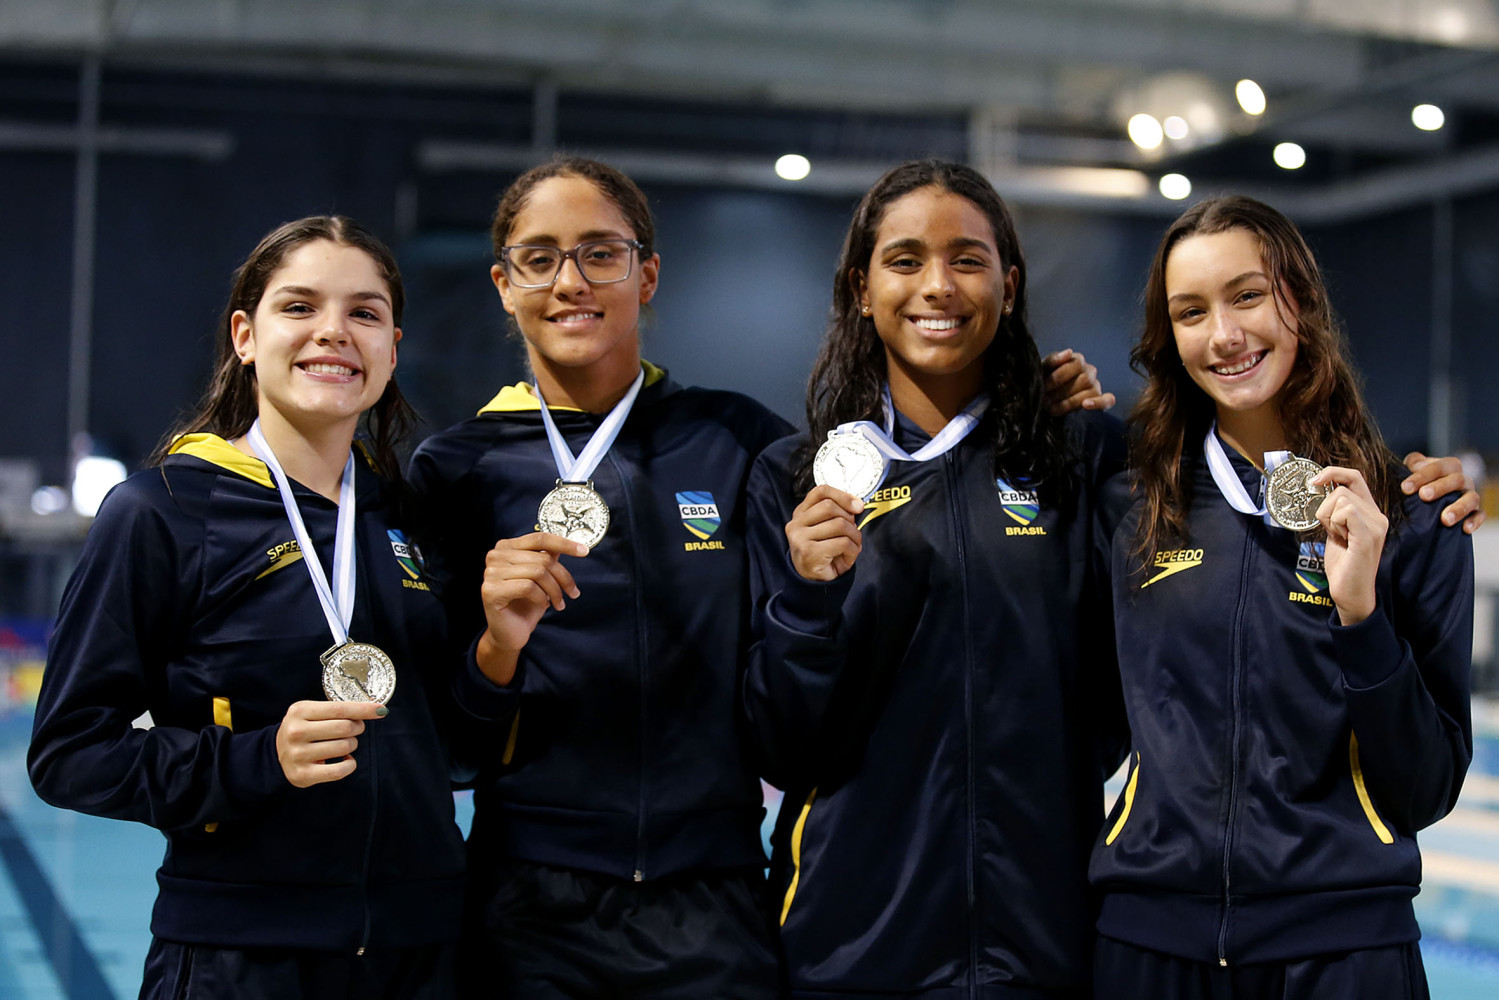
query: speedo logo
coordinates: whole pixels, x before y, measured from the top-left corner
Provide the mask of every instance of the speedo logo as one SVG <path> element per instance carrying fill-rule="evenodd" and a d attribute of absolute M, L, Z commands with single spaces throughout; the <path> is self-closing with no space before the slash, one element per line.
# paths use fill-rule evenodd
<path fill-rule="evenodd" d="M 861 531 L 874 519 L 890 512 L 910 502 L 913 494 L 910 485 L 905 485 L 878 490 L 865 502 L 863 516 L 856 524 Z"/>
<path fill-rule="evenodd" d="M 1205 551 L 1201 548 L 1193 549 L 1177 549 L 1157 553 L 1154 562 L 1157 573 L 1141 585 L 1142 589 L 1170 576 L 1202 565 Z"/>
<path fill-rule="evenodd" d="M 269 560 L 269 566 L 256 576 L 257 580 L 298 561 L 303 558 L 298 542 L 293 539 L 274 546 L 265 552 Z"/>

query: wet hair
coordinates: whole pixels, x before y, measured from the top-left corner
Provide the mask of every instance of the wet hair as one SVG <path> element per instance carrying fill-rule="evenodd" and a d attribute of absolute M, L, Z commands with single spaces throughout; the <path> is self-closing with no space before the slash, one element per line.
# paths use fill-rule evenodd
<path fill-rule="evenodd" d="M 834 275 L 832 304 L 823 342 L 809 380 L 807 395 L 808 443 L 798 456 L 794 488 L 801 494 L 812 487 L 811 463 L 818 445 L 841 423 L 864 419 L 880 423 L 884 387 L 888 379 L 885 349 L 872 318 L 862 314 L 858 287 L 872 265 L 878 228 L 892 205 L 904 196 L 926 188 L 936 188 L 967 199 L 986 217 L 992 229 L 1002 272 L 1014 267 L 1018 273 L 1012 312 L 999 317 L 996 334 L 984 356 L 984 383 L 992 398 L 984 423 L 992 430 L 995 472 L 1015 484 L 1024 483 L 1054 503 L 1075 486 L 1070 471 L 1073 454 L 1062 420 L 1051 413 L 1046 398 L 1044 369 L 1027 320 L 1027 273 L 1017 231 L 1008 206 L 981 173 L 966 165 L 932 159 L 905 162 L 884 174 L 862 198 L 849 225 Z"/>
<path fill-rule="evenodd" d="M 233 315 L 241 309 L 253 317 L 272 276 L 294 251 L 312 242 L 325 241 L 362 250 L 370 257 L 389 291 L 394 325 L 400 327 L 405 303 L 404 289 L 394 255 L 373 233 L 345 216 L 312 216 L 282 224 L 264 237 L 232 275 L 230 294 L 218 324 L 215 365 L 210 382 L 194 412 L 167 433 L 147 460 L 149 465 L 160 465 L 175 439 L 184 434 L 210 432 L 230 440 L 246 433 L 258 415 L 258 394 L 254 365 L 244 365 L 234 348 L 231 333 Z M 397 450 L 417 418 L 392 376 L 379 399 L 362 418 L 374 461 L 386 479 L 399 483 L 402 468 Z"/>
<path fill-rule="evenodd" d="M 544 181 L 557 177 L 577 177 L 591 182 L 617 207 L 642 247 L 638 254 L 643 261 L 654 254 L 655 229 L 647 198 L 633 180 L 615 168 L 596 160 L 577 156 L 558 155 L 549 161 L 531 168 L 519 176 L 501 195 L 491 223 L 491 238 L 495 260 L 500 261 L 502 248 L 508 242 L 515 219 L 525 207 L 534 189 Z"/>
<path fill-rule="evenodd" d="M 1145 503 L 1137 537 L 1137 552 L 1147 567 L 1164 543 L 1186 541 L 1189 494 L 1182 477 L 1182 453 L 1196 450 L 1215 417 L 1215 403 L 1192 380 L 1178 352 L 1167 299 L 1165 272 L 1172 251 L 1187 238 L 1241 230 L 1257 239 L 1277 310 L 1285 317 L 1295 316 L 1297 357 L 1281 391 L 1280 416 L 1289 450 L 1323 465 L 1337 465 L 1360 471 L 1393 527 L 1401 517 L 1402 507 L 1391 454 L 1362 398 L 1359 379 L 1349 360 L 1345 336 L 1333 312 L 1322 275 L 1307 242 L 1292 221 L 1271 206 L 1245 196 L 1224 196 L 1203 201 L 1183 213 L 1165 232 L 1151 266 L 1146 286 L 1144 330 L 1130 357 L 1132 368 L 1147 380 L 1129 419 L 1132 428 L 1131 459 Z"/>

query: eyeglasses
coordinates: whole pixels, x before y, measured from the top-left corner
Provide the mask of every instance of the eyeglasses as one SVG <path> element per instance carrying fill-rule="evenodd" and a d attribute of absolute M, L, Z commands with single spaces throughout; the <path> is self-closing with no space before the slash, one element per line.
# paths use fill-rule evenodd
<path fill-rule="evenodd" d="M 591 284 L 606 284 L 626 280 L 631 274 L 634 251 L 643 251 L 644 245 L 637 240 L 613 239 L 581 242 L 569 251 L 546 245 L 512 245 L 502 247 L 500 260 L 512 285 L 523 288 L 540 288 L 554 285 L 564 260 L 573 260 L 582 276 Z"/>

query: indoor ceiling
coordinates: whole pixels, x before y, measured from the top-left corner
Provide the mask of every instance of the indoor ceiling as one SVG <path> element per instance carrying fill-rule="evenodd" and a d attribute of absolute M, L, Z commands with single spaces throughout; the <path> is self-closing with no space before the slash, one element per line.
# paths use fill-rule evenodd
<path fill-rule="evenodd" d="M 351 0 L 0 0 L 0 50 L 17 59 L 97 54 L 105 67 L 151 67 L 489 87 L 528 95 L 531 136 L 519 145 L 436 137 L 419 152 L 427 169 L 517 163 L 569 138 L 570 116 L 624 110 L 653 138 L 648 142 L 594 140 L 593 150 L 640 174 L 758 185 L 780 183 L 769 168 L 772 151 L 808 153 L 813 189 L 857 192 L 888 162 L 921 147 L 952 154 L 933 133 L 944 129 L 1013 196 L 1036 202 L 1104 201 L 1149 211 L 1172 210 L 1155 186 L 1162 174 L 1181 173 L 1199 190 L 1236 187 L 1292 200 L 1308 215 L 1349 217 L 1499 186 L 1499 2 L 1491 0 Z M 1144 111 L 1186 133 L 1143 151 L 1126 136 L 1126 121 Z M 1262 87 L 1268 109 L 1256 117 L 1240 109 L 1234 85 L 1247 77 Z M 717 110 L 745 134 L 720 144 L 694 124 Z M 1293 172 L 1274 165 L 1272 149 L 1284 141 L 1302 146 L 1306 164 Z M 1411 122 L 1417 104 L 1439 105 L 1446 126 L 1425 132 Z"/>

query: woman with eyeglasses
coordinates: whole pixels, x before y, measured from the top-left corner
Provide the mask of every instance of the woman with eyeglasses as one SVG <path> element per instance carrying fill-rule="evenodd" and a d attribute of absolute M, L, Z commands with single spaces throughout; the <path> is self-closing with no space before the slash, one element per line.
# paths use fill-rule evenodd
<path fill-rule="evenodd" d="M 393 378 L 405 295 L 393 255 L 374 235 L 345 217 L 311 217 L 283 225 L 265 237 L 236 272 L 218 333 L 216 373 L 201 405 L 152 458 L 105 499 L 64 594 L 39 695 L 28 762 L 31 779 L 44 801 L 91 814 L 149 824 L 167 837 L 141 994 L 142 999 L 275 997 L 293 1000 L 443 1000 L 454 995 L 452 964 L 462 908 L 464 854 L 449 786 L 449 758 L 439 732 L 455 723 L 443 661 L 444 614 L 405 535 L 396 447 L 412 415 Z M 354 438 L 362 424 L 370 433 L 369 448 Z M 132 723 L 149 710 L 149 729 Z"/>
<path fill-rule="evenodd" d="M 747 601 L 742 494 L 751 461 L 790 426 L 744 395 L 681 386 L 640 356 L 640 314 L 655 293 L 661 265 L 646 197 L 625 175 L 597 161 L 565 157 L 527 171 L 502 195 L 491 226 L 496 259 L 490 275 L 524 343 L 534 382 L 505 387 L 475 417 L 426 440 L 412 459 L 411 476 L 427 516 L 423 547 L 445 585 L 454 638 L 470 644 L 458 692 L 472 713 L 499 726 L 495 757 L 479 776 L 469 851 L 472 867 L 462 972 L 466 996 L 533 997 L 773 998 L 779 993 L 774 936 L 763 912 L 762 789 L 734 721 Z"/>

